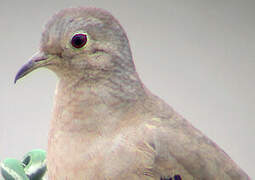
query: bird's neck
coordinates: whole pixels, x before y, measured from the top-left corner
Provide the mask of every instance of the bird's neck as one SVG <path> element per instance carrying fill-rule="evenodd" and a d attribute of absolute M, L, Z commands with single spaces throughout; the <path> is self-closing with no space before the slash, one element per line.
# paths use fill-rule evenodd
<path fill-rule="evenodd" d="M 123 119 L 122 117 L 125 117 L 125 113 L 129 111 L 136 103 L 145 99 L 146 94 L 138 77 L 135 75 L 126 79 L 120 78 L 110 78 L 97 82 L 84 82 L 84 78 L 82 78 L 75 80 L 60 79 L 56 89 L 55 102 L 52 122 L 51 123 L 51 127 L 64 131 L 90 133 L 100 133 L 100 134 L 113 131 Z"/>

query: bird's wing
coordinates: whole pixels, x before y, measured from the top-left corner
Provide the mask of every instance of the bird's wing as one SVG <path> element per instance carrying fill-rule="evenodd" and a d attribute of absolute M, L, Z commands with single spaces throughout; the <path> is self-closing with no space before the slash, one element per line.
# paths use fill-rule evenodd
<path fill-rule="evenodd" d="M 212 141 L 195 128 L 188 122 L 176 113 L 172 113 L 171 118 L 154 118 L 149 122 L 149 126 L 155 127 L 152 133 L 152 143 L 151 143 L 155 150 L 155 170 L 162 178 L 167 176 L 178 179 L 179 177 L 190 180 L 195 179 L 218 180 L 235 180 L 250 179 L 245 172 L 244 172 L 233 162 L 229 156 Z"/>

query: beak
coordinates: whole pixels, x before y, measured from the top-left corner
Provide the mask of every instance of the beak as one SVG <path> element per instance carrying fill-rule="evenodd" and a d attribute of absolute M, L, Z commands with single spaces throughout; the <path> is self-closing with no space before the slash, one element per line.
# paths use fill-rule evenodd
<path fill-rule="evenodd" d="M 31 57 L 29 62 L 22 66 L 22 67 L 18 72 L 15 77 L 14 83 L 18 82 L 16 81 L 18 80 L 34 70 L 40 67 L 41 67 L 45 66 L 48 62 L 49 58 L 47 55 L 42 52 L 38 52 Z"/>

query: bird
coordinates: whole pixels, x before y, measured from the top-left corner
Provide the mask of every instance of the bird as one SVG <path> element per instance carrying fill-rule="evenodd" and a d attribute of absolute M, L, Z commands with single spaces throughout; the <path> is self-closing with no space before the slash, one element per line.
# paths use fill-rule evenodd
<path fill-rule="evenodd" d="M 47 22 L 42 35 L 38 52 L 32 56 L 28 62 L 16 73 L 15 82 L 36 69 L 43 67 L 51 70 L 57 75 L 58 80 L 55 92 L 53 111 L 48 138 L 47 159 L 47 172 L 50 180 L 89 180 L 93 179 L 100 180 L 199 180 L 246 180 L 250 178 L 219 146 L 194 127 L 162 99 L 150 92 L 142 82 L 136 70 L 131 51 L 128 38 L 125 31 L 116 18 L 106 10 L 94 7 L 74 7 L 60 10 Z"/>

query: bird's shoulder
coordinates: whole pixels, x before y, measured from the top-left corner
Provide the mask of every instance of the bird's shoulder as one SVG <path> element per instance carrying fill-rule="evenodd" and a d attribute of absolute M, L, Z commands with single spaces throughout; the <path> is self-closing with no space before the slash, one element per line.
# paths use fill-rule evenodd
<path fill-rule="evenodd" d="M 143 127 L 147 142 L 153 150 L 154 154 L 154 166 L 153 172 L 160 175 L 162 177 L 175 177 L 175 175 L 180 175 L 182 179 L 248 179 L 247 175 L 239 168 L 225 152 L 199 130 L 191 125 L 187 120 L 177 113 L 177 112 L 161 99 L 155 96 L 151 96 L 148 102 L 144 104 L 145 110 L 149 114 L 148 118 L 144 119 L 142 127 Z"/>

